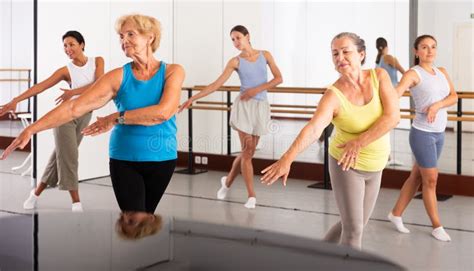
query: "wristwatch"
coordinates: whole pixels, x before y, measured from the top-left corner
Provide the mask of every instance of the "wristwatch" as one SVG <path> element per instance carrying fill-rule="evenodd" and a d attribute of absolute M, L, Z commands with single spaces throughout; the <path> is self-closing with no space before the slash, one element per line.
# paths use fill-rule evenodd
<path fill-rule="evenodd" d="M 122 125 L 125 123 L 125 119 L 124 117 L 125 111 L 121 111 L 120 113 L 119 111 L 119 117 L 116 119 L 116 123 Z"/>

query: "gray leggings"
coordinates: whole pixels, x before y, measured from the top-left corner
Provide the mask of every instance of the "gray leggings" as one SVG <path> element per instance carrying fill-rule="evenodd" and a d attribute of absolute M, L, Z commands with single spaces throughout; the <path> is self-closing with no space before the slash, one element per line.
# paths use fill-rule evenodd
<path fill-rule="evenodd" d="M 362 236 L 364 227 L 367 223 L 374 208 L 375 204 L 380 188 L 382 171 L 374 172 L 370 172 L 351 169 L 348 171 L 343 171 L 334 158 L 330 156 L 329 161 L 329 168 L 332 187 L 337 205 L 340 212 L 341 221 L 337 223 L 329 230 L 324 239 L 325 241 L 337 243 L 350 246 L 354 248 L 361 249 L 362 241 Z"/>

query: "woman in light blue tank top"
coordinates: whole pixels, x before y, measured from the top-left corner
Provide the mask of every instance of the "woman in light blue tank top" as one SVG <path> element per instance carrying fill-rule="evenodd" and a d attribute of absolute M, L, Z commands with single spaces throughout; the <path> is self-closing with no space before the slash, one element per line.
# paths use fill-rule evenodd
<path fill-rule="evenodd" d="M 131 58 L 132 62 L 108 72 L 76 99 L 66 101 L 39 120 L 28 127 L 20 135 L 5 151 L 1 158 L 5 157 L 17 147 L 25 147 L 31 135 L 46 129 L 58 126 L 104 106 L 113 99 L 119 111 L 100 118 L 82 131 L 84 135 L 96 135 L 113 130 L 110 142 L 110 174 L 115 195 L 120 209 L 125 212 L 139 212 L 151 217 L 155 210 L 170 180 L 175 168 L 177 155 L 176 142 L 176 124 L 174 115 L 178 109 L 184 74 L 183 68 L 176 64 L 167 64 L 156 59 L 153 54 L 159 47 L 161 34 L 159 21 L 149 16 L 136 14 L 121 16 L 116 23 L 116 30 L 119 35 L 122 49 L 127 57 Z"/>
<path fill-rule="evenodd" d="M 393 56 L 388 54 L 388 43 L 383 37 L 379 37 L 376 41 L 376 46 L 378 53 L 376 60 L 376 66 L 385 69 L 388 73 L 390 77 L 393 86 L 396 87 L 398 84 L 398 78 L 397 71 L 403 74 L 406 73 L 404 69 L 399 63 L 397 59 Z"/>
<path fill-rule="evenodd" d="M 432 236 L 441 241 L 451 241 L 450 237 L 441 225 L 437 207 L 436 188 L 438 175 L 437 162 L 441 153 L 444 141 L 444 132 L 447 122 L 447 108 L 457 102 L 457 95 L 448 74 L 444 68 L 435 68 L 434 63 L 437 51 L 437 43 L 434 37 L 427 35 L 422 35 L 414 41 L 415 57 L 415 66 L 404 74 L 396 90 L 400 96 L 409 88 L 415 104 L 416 115 L 411 128 L 409 138 L 410 145 L 416 161 L 409 177 L 404 184 L 397 202 L 388 217 L 395 225 L 398 231 L 408 233 L 408 229 L 404 227 L 401 216 L 421 184 L 424 204 L 428 215 L 432 223 Z"/>
<path fill-rule="evenodd" d="M 256 196 L 253 185 L 253 171 L 252 160 L 259 138 L 267 132 L 270 119 L 270 108 L 267 99 L 267 89 L 273 88 L 282 83 L 282 76 L 272 56 L 268 51 L 257 50 L 251 47 L 249 31 L 243 26 L 237 24 L 230 32 L 231 39 L 235 47 L 240 51 L 239 55 L 229 60 L 222 74 L 212 83 L 181 105 L 180 112 L 191 105 L 193 101 L 195 101 L 212 93 L 222 86 L 228 79 L 235 70 L 238 74 L 241 82 L 240 94 L 235 100 L 232 107 L 230 124 L 238 133 L 242 148 L 242 152 L 235 158 L 230 171 L 228 175 L 221 178 L 221 187 L 217 193 L 217 199 L 224 199 L 231 185 L 241 170 L 247 187 L 248 197 L 245 208 L 255 208 L 256 204 Z M 273 77 L 269 82 L 267 78 L 267 65 L 270 69 Z"/>

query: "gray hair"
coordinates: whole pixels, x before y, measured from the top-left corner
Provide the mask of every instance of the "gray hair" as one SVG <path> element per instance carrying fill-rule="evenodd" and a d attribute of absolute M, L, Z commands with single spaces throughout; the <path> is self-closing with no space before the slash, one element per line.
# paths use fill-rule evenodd
<path fill-rule="evenodd" d="M 331 44 L 337 39 L 343 38 L 347 38 L 351 39 L 356 46 L 359 53 L 362 52 L 366 53 L 366 47 L 365 42 L 361 37 L 354 33 L 350 32 L 343 32 L 338 34 L 332 39 Z M 365 55 L 361 62 L 361 64 L 364 64 L 366 59 Z"/>

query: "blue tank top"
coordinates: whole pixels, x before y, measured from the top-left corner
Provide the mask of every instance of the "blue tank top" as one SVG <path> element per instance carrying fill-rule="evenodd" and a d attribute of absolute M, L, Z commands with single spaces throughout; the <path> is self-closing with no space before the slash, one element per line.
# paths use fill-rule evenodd
<path fill-rule="evenodd" d="M 396 87 L 398 84 L 398 80 L 397 69 L 390 65 L 384 62 L 384 58 L 383 55 L 380 59 L 380 62 L 376 66 L 385 69 L 388 73 L 390 78 L 393 86 Z"/>
<path fill-rule="evenodd" d="M 241 82 L 240 92 L 242 93 L 251 88 L 267 83 L 267 62 L 262 52 L 260 52 L 258 57 L 255 62 L 251 62 L 239 56 L 239 67 L 237 71 Z M 252 98 L 261 101 L 267 99 L 267 91 L 263 90 Z"/>
<path fill-rule="evenodd" d="M 135 125 L 115 125 L 111 134 L 109 149 L 109 154 L 111 158 L 119 160 L 130 161 L 163 161 L 177 159 L 176 118 L 174 115 L 171 119 L 160 124 L 151 126 Z M 137 80 L 133 74 L 130 62 L 123 66 L 123 79 L 119 90 L 116 96 L 113 100 L 118 110 L 121 111 L 133 110 L 158 104 L 162 96 L 165 82 L 166 64 L 162 61 L 159 69 L 151 79 L 147 80 Z"/>

